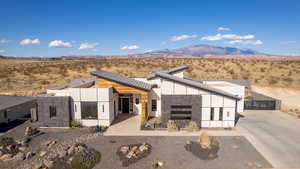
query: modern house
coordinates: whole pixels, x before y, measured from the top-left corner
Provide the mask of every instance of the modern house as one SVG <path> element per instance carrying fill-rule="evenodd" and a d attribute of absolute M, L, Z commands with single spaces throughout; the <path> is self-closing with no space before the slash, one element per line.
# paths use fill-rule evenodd
<path fill-rule="evenodd" d="M 244 111 L 244 102 L 245 88 L 246 87 L 225 81 L 199 81 L 186 78 L 183 75 L 183 71 L 187 69 L 187 65 L 167 70 L 155 72 L 143 78 L 131 78 L 101 70 L 90 73 L 96 78 L 94 79 L 81 79 L 71 85 L 67 85 L 62 88 L 47 91 L 47 95 L 51 96 L 53 101 L 43 102 L 43 108 L 39 108 L 38 115 L 39 121 L 46 126 L 64 126 L 68 120 L 79 120 L 83 126 L 88 126 L 102 125 L 109 126 L 120 113 L 135 114 L 139 114 L 142 120 L 147 120 L 150 116 L 160 117 L 165 127 L 169 120 L 192 120 L 197 122 L 200 127 L 234 127 L 236 113 Z M 54 102 L 56 97 L 63 100 L 66 104 L 59 102 Z M 48 96 L 44 100 L 50 97 Z"/>

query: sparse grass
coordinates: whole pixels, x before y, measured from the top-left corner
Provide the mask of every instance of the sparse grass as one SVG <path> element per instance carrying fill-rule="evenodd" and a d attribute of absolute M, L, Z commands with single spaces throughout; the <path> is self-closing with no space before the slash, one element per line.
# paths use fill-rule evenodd
<path fill-rule="evenodd" d="M 158 58 L 146 58 L 142 59 L 114 59 L 92 60 L 64 60 L 48 61 L 20 60 L 2 59 L 0 63 L 0 93 L 6 93 L 24 95 L 35 95 L 48 89 L 61 86 L 75 78 L 96 78 L 90 75 L 90 72 L 101 69 L 131 77 L 142 77 L 154 71 L 162 70 L 178 66 L 185 65 L 189 66 L 189 70 L 185 71 L 185 76 L 194 79 L 214 79 L 218 80 L 225 79 L 247 79 L 256 85 L 260 85 L 284 87 L 286 86 L 293 87 L 300 87 L 300 61 L 280 61 L 275 62 L 267 61 L 236 60 L 230 59 L 229 60 L 215 59 L 179 58 L 170 59 Z"/>

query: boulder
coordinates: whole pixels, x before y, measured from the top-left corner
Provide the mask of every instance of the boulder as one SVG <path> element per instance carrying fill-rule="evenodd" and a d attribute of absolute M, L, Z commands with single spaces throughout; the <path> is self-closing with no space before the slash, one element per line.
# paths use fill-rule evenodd
<path fill-rule="evenodd" d="M 26 127 L 25 132 L 25 136 L 32 136 L 38 133 L 40 131 L 36 128 L 28 127 Z"/>
<path fill-rule="evenodd" d="M 13 155 L 11 154 L 5 154 L 1 156 L 0 159 L 0 160 L 4 161 L 8 161 L 13 159 Z"/>
<path fill-rule="evenodd" d="M 58 154 L 59 158 L 62 158 L 66 156 L 67 155 L 67 151 L 63 150 L 59 151 Z"/>
<path fill-rule="evenodd" d="M 47 168 L 52 168 L 54 165 L 54 161 L 46 159 L 43 161 L 43 162 Z"/>
<path fill-rule="evenodd" d="M 39 153 L 40 157 L 41 157 L 45 156 L 47 153 L 47 151 L 42 151 Z"/>
<path fill-rule="evenodd" d="M 129 150 L 129 146 L 122 146 L 120 149 L 120 151 L 124 154 L 126 154 Z"/>
<path fill-rule="evenodd" d="M 136 156 L 134 152 L 135 151 L 130 150 L 132 151 L 128 151 L 130 152 L 126 155 L 126 158 L 131 159 L 131 158 Z"/>
<path fill-rule="evenodd" d="M 146 144 L 142 144 L 139 148 L 139 151 L 143 152 L 144 151 L 148 150 L 148 146 Z"/>
<path fill-rule="evenodd" d="M 36 153 L 30 151 L 26 153 L 26 159 L 28 159 L 34 156 L 35 154 Z"/>
<path fill-rule="evenodd" d="M 73 146 L 69 147 L 68 151 L 67 149 L 67 154 L 70 155 L 74 154 L 76 150 L 76 145 L 71 145 Z"/>
<path fill-rule="evenodd" d="M 21 146 L 20 148 L 19 146 L 19 151 L 25 152 L 26 151 L 26 147 L 25 146 Z"/>
<path fill-rule="evenodd" d="M 25 154 L 22 152 L 20 152 L 18 153 L 14 156 L 15 161 L 16 160 L 24 160 L 25 158 Z"/>
<path fill-rule="evenodd" d="M 207 133 L 208 132 L 203 132 L 202 134 L 201 132 L 200 139 L 200 144 L 202 148 L 206 149 L 211 147 L 210 144 L 211 146 L 211 141 Z"/>

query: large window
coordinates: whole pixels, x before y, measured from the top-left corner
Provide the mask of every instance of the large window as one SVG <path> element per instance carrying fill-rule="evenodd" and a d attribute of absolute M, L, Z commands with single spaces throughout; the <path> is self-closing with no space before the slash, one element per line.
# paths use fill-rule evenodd
<path fill-rule="evenodd" d="M 152 100 L 152 111 L 157 111 L 157 100 Z"/>
<path fill-rule="evenodd" d="M 51 118 L 58 116 L 57 115 L 56 106 L 49 106 L 50 119 Z"/>
<path fill-rule="evenodd" d="M 97 106 L 97 102 L 81 102 L 81 118 L 84 119 L 98 119 L 98 113 Z"/>

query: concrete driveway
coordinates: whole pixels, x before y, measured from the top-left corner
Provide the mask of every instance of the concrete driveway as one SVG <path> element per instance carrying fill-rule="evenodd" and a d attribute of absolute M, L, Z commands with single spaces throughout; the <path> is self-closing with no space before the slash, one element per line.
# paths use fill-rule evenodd
<path fill-rule="evenodd" d="M 236 131 L 240 133 L 246 137 L 253 145 L 275 168 L 300 168 L 300 120 L 295 117 L 286 114 L 278 111 L 247 111 L 241 114 L 245 117 L 240 118 L 236 127 Z"/>

